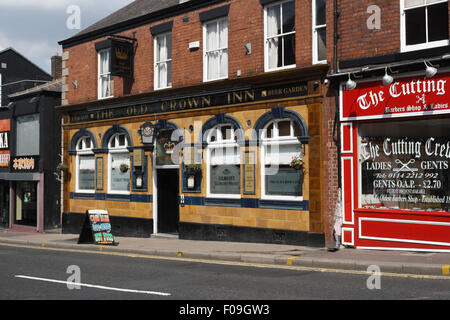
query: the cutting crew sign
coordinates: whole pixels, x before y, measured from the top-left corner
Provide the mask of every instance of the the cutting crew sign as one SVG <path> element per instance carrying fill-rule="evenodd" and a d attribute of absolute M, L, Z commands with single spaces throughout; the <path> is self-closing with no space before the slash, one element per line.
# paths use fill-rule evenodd
<path fill-rule="evenodd" d="M 384 86 L 381 81 L 358 84 L 357 88 L 353 90 L 343 90 L 342 97 L 342 105 L 341 120 L 355 120 L 384 118 L 404 116 L 415 116 L 444 113 L 450 113 L 448 92 L 450 81 L 450 74 L 444 74 L 439 77 L 428 79 L 421 77 L 413 77 L 395 80 L 391 85 Z"/>

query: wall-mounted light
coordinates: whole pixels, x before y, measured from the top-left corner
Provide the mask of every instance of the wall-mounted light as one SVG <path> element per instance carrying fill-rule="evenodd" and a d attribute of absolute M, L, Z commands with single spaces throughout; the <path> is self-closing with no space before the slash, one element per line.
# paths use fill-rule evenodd
<path fill-rule="evenodd" d="M 72 81 L 72 83 L 75 89 L 79 88 L 78 87 L 78 81 L 76 80 L 74 81 Z"/>
<path fill-rule="evenodd" d="M 351 79 L 351 75 L 349 72 L 348 76 L 348 80 L 345 85 L 346 90 L 352 90 L 356 88 L 357 84 L 356 82 Z"/>
<path fill-rule="evenodd" d="M 246 55 L 248 55 L 252 53 L 251 43 L 246 43 L 244 46 L 246 50 Z"/>
<path fill-rule="evenodd" d="M 389 85 L 393 82 L 393 78 L 390 74 L 389 76 L 387 69 L 388 69 L 386 66 L 385 70 L 385 74 L 382 79 L 383 86 L 384 85 Z"/>
<path fill-rule="evenodd" d="M 424 61 L 424 63 L 426 67 L 425 74 L 427 78 L 432 78 L 437 72 L 437 66 L 434 66 L 430 63 L 426 61 Z"/>

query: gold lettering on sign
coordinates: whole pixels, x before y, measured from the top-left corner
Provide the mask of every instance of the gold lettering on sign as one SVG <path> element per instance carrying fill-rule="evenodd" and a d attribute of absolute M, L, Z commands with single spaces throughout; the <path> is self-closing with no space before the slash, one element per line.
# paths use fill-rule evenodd
<path fill-rule="evenodd" d="M 253 90 L 246 90 L 244 91 L 228 93 L 227 96 L 228 104 L 234 104 L 252 101 L 256 100 L 255 99 L 255 95 Z"/>

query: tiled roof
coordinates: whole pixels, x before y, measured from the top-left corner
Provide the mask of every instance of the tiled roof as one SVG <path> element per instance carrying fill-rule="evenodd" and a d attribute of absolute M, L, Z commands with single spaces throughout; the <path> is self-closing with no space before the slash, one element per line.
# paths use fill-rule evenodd
<path fill-rule="evenodd" d="M 131 3 L 90 26 L 70 38 L 60 42 L 62 43 L 85 36 L 128 21 L 141 17 L 175 6 L 179 4 L 179 0 L 136 0 Z"/>

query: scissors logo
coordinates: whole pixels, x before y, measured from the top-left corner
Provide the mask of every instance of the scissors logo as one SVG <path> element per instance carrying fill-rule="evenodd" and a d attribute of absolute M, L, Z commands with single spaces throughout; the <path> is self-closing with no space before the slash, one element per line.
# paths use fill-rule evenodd
<path fill-rule="evenodd" d="M 418 168 L 410 168 L 409 165 L 415 163 L 415 159 L 411 159 L 409 162 L 405 163 L 398 159 L 394 161 L 396 162 L 396 163 L 401 165 L 401 167 L 399 168 L 394 168 L 393 171 L 396 172 L 414 172 L 418 171 Z"/>

